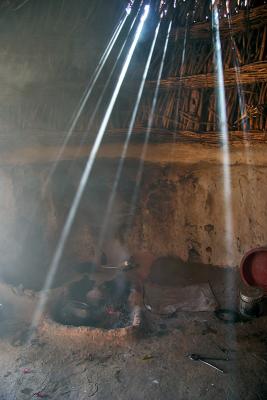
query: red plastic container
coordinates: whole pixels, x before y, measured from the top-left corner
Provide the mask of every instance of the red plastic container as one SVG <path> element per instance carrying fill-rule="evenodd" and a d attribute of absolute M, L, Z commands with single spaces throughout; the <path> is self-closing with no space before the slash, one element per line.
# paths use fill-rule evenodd
<path fill-rule="evenodd" d="M 244 256 L 241 261 L 240 268 L 241 276 L 245 284 L 252 286 L 256 286 L 262 288 L 264 291 L 265 295 L 267 295 L 267 247 L 258 247 L 260 248 L 255 248 L 247 252 Z"/>

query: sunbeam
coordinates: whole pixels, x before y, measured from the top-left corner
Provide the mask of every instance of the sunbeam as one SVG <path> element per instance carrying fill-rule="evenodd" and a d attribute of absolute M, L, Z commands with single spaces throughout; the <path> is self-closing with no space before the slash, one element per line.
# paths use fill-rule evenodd
<path fill-rule="evenodd" d="M 95 161 L 95 159 L 101 143 L 108 123 L 120 90 L 124 80 L 134 52 L 142 31 L 150 9 L 149 5 L 146 5 L 138 26 L 132 43 L 126 58 L 120 74 L 113 94 L 107 109 L 88 159 L 77 189 L 75 196 L 63 227 L 57 246 L 50 265 L 46 280 L 32 320 L 32 330 L 38 325 L 47 300 L 47 292 L 51 287 L 53 281 L 67 240 L 81 200 L 84 190 L 86 186 Z"/>
<path fill-rule="evenodd" d="M 140 185 L 143 172 L 144 162 L 146 154 L 149 137 L 151 132 L 154 115 L 157 102 L 160 84 L 161 79 L 164 65 L 168 46 L 170 33 L 172 25 L 172 21 L 170 21 L 168 28 L 164 47 L 157 79 L 152 105 L 148 121 L 148 124 L 146 129 L 145 138 L 141 154 L 140 159 L 138 170 L 136 178 L 136 183 L 133 194 L 130 206 L 129 218 L 127 223 L 128 229 L 131 225 L 135 207 L 139 192 Z"/>
<path fill-rule="evenodd" d="M 160 27 L 161 19 L 156 28 L 155 32 L 144 71 L 134 107 L 126 137 L 116 174 L 111 194 L 109 198 L 107 208 L 105 213 L 103 225 L 102 226 L 97 248 L 99 253 L 101 251 L 105 238 L 105 236 L 110 217 L 116 194 L 122 171 L 128 147 L 131 136 L 139 107 L 143 92 L 146 80 L 154 50 Z"/>
<path fill-rule="evenodd" d="M 216 1 L 213 0 L 212 7 L 212 24 L 213 32 L 215 65 L 217 85 L 217 92 L 218 114 L 220 134 L 221 134 L 220 138 L 222 151 L 223 173 L 224 210 L 225 224 L 225 243 L 228 256 L 228 262 L 230 266 L 232 261 L 233 235 L 233 227 L 232 204 L 231 179 L 230 168 L 229 143 L 228 136 L 228 127 L 226 109 L 225 91 L 221 44 L 219 28 L 219 15 Z"/>
<path fill-rule="evenodd" d="M 106 93 L 106 91 L 111 81 L 111 79 L 117 67 L 129 38 L 137 19 L 141 11 L 142 7 L 142 3 L 141 3 L 137 12 L 136 16 L 135 16 L 125 40 L 124 41 L 122 46 L 110 73 L 99 97 L 93 112 L 88 123 L 87 128 L 84 135 L 82 139 L 81 138 L 80 146 L 82 146 L 86 138 L 93 123 L 100 106 Z"/>

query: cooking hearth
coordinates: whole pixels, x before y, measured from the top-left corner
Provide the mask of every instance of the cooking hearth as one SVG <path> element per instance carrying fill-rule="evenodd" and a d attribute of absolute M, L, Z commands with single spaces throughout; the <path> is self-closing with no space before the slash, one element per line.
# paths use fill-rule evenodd
<path fill-rule="evenodd" d="M 59 298 L 52 307 L 51 316 L 57 322 L 65 325 L 82 326 L 87 326 L 105 329 L 114 329 L 123 328 L 131 325 L 132 321 L 132 306 L 130 303 L 130 294 L 133 289 L 130 282 L 125 281 L 124 277 L 118 277 L 112 280 L 102 282 L 98 286 L 95 281 L 90 280 L 87 276 L 69 285 L 64 291 L 64 296 L 60 295 Z"/>

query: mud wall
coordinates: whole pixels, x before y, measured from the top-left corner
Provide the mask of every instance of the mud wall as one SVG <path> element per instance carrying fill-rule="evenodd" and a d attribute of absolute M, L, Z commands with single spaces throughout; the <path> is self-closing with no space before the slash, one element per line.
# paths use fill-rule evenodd
<path fill-rule="evenodd" d="M 267 181 L 265 166 L 259 167 L 248 167 L 244 165 L 235 165 L 231 167 L 232 191 L 233 238 L 231 250 L 226 247 L 226 236 L 229 232 L 229 227 L 225 223 L 225 210 L 223 184 L 223 173 L 222 166 L 204 164 L 192 167 L 175 166 L 150 168 L 146 169 L 133 232 L 132 233 L 132 244 L 138 245 L 141 241 L 145 247 L 156 254 L 174 254 L 185 260 L 198 261 L 208 264 L 224 266 L 234 266 L 238 265 L 243 254 L 252 247 L 265 245 L 267 241 L 267 234 L 264 227 L 267 219 L 267 198 L 265 194 L 265 189 Z"/>
<path fill-rule="evenodd" d="M 228 227 L 225 227 L 222 168 L 217 165 L 198 164 L 193 166 L 176 164 L 166 165 L 146 164 L 131 229 L 127 230 L 130 206 L 138 165 L 137 161 L 128 160 L 125 167 L 109 222 L 104 249 L 110 259 L 115 262 L 136 251 L 147 250 L 158 256 L 171 254 L 187 260 L 223 266 L 236 266 L 245 251 L 252 247 L 265 245 L 267 241 L 266 222 L 267 206 L 267 178 L 265 166 L 249 167 L 242 165 L 231 166 L 233 217 L 233 249 L 226 249 L 225 238 Z M 78 184 L 84 163 L 64 161 L 60 163 L 52 180 L 44 191 L 44 182 L 50 165 L 31 165 L 16 167 L 3 167 L 0 171 L 0 211 L 1 215 L 0 246 L 1 257 L 0 266 L 0 275 L 17 284 L 22 283 L 27 284 L 29 276 L 35 286 L 43 281 L 64 222 Z M 65 250 L 60 267 L 59 275 L 71 265 L 92 260 L 96 257 L 96 247 L 109 197 L 112 189 L 118 161 L 99 160 L 87 187 Z"/>

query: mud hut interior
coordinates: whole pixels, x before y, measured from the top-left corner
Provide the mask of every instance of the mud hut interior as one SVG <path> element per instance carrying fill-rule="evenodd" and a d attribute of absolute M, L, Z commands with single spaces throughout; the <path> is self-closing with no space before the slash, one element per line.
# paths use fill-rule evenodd
<path fill-rule="evenodd" d="M 261 0 L 0 0 L 0 303 L 0 400 L 44 398 L 116 400 L 175 399 L 259 400 L 267 398 L 267 156 L 267 3 Z"/>

